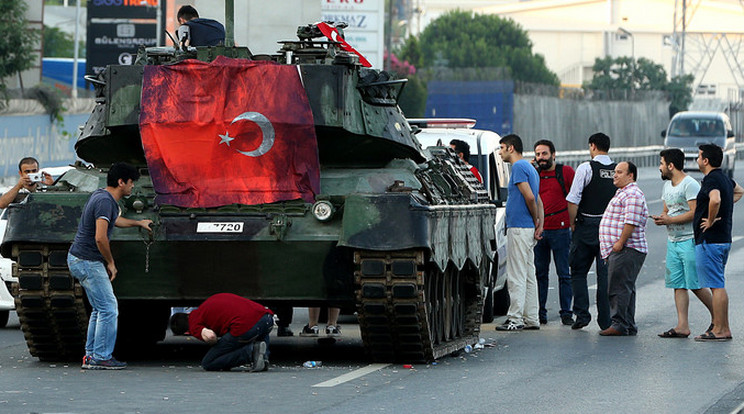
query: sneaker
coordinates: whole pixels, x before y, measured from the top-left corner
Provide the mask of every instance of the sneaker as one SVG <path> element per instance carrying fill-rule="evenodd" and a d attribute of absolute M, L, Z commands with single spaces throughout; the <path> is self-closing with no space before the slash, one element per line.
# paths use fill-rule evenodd
<path fill-rule="evenodd" d="M 336 325 L 327 325 L 325 331 L 326 331 L 326 335 L 332 337 L 336 337 L 341 336 L 340 326 Z"/>
<path fill-rule="evenodd" d="M 572 316 L 570 315 L 562 315 L 561 318 L 562 324 L 565 325 L 570 326 L 574 324 L 574 321 Z"/>
<path fill-rule="evenodd" d="M 277 336 L 280 337 L 292 337 L 294 334 L 292 330 L 287 326 L 288 327 L 283 326 L 279 326 L 277 330 Z"/>
<path fill-rule="evenodd" d="M 124 362 L 119 361 L 112 357 L 111 359 L 105 360 L 100 360 L 95 358 L 91 356 L 88 356 L 87 364 L 84 364 L 82 368 L 92 370 L 120 370 L 126 368 L 127 364 Z"/>
<path fill-rule="evenodd" d="M 89 355 L 85 355 L 82 360 L 82 364 L 81 368 L 84 369 L 89 369 L 90 367 L 90 359 L 93 358 Z"/>
<path fill-rule="evenodd" d="M 515 322 L 510 320 L 506 320 L 503 324 L 496 327 L 495 329 L 499 331 L 520 331 L 524 329 L 524 325 L 522 324 L 518 324 Z"/>
<path fill-rule="evenodd" d="M 317 325 L 315 325 L 311 327 L 309 325 L 305 325 L 299 335 L 305 337 L 315 337 L 319 336 L 319 329 Z"/>
<path fill-rule="evenodd" d="M 539 321 L 540 325 L 544 325 L 548 323 L 548 321 L 547 317 L 540 316 L 539 319 Z"/>
<path fill-rule="evenodd" d="M 523 330 L 540 330 L 540 325 L 524 325 Z"/>
<path fill-rule="evenodd" d="M 268 367 L 265 359 L 266 355 L 266 344 L 264 341 L 260 341 L 254 344 L 252 356 L 253 360 L 253 367 L 251 371 L 254 372 L 266 371 Z"/>

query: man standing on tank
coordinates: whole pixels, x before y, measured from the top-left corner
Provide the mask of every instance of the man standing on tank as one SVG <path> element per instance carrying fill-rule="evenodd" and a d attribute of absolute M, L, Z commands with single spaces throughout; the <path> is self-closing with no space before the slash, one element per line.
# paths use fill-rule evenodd
<path fill-rule="evenodd" d="M 112 165 L 107 174 L 107 186 L 93 192 L 83 209 L 76 235 L 68 253 L 67 262 L 71 275 L 79 280 L 93 309 L 90 315 L 82 369 L 113 370 L 126 368 L 126 363 L 118 361 L 112 356 L 117 334 L 118 306 L 112 284 L 117 275 L 117 269 L 110 247 L 110 240 L 114 227 L 141 227 L 151 232 L 151 219 L 135 220 L 121 217 L 118 202 L 122 197 L 131 195 L 136 180 L 141 176 L 136 168 L 126 163 L 117 163 Z"/>
<path fill-rule="evenodd" d="M 501 138 L 499 155 L 506 162 L 511 163 L 511 173 L 508 185 L 509 195 L 506 206 L 507 246 L 507 284 L 510 297 L 510 304 L 506 321 L 495 329 L 501 331 L 519 331 L 525 329 L 540 330 L 538 311 L 538 296 L 534 262 L 534 246 L 541 237 L 543 229 L 543 206 L 539 194 L 539 176 L 534 167 L 522 157 L 523 147 L 521 138 L 514 133 Z"/>
<path fill-rule="evenodd" d="M 576 319 L 571 329 L 580 329 L 588 325 L 591 320 L 589 309 L 589 298 L 587 282 L 587 275 L 593 262 L 596 262 L 597 285 L 596 299 L 598 311 L 597 321 L 602 331 L 611 325 L 610 308 L 608 294 L 608 280 L 607 265 L 600 255 L 599 234 L 599 225 L 603 214 L 610 200 L 614 196 L 617 189 L 613 183 L 615 164 L 608 155 L 610 147 L 610 137 L 603 133 L 595 133 L 589 137 L 588 143 L 591 160 L 578 166 L 570 191 L 566 199 L 568 203 L 569 221 L 573 233 L 569 256 L 570 260 L 572 289 L 574 297 L 574 312 Z"/>
<path fill-rule="evenodd" d="M 571 309 L 572 293 L 569 266 L 569 251 L 571 235 L 566 197 L 574 178 L 574 170 L 570 166 L 561 164 L 555 162 L 555 146 L 551 140 L 539 140 L 534 145 L 535 160 L 540 176 L 539 194 L 544 206 L 544 226 L 543 237 L 537 243 L 534 249 L 536 274 L 539 296 L 539 312 L 540 324 L 548 323 L 546 306 L 549 286 L 549 270 L 552 252 L 558 277 L 560 316 L 563 325 L 570 325 L 574 323 Z"/>
<path fill-rule="evenodd" d="M 178 40 L 181 47 L 190 46 L 215 46 L 224 45 L 226 35 L 224 27 L 222 24 L 212 19 L 200 18 L 196 9 L 188 4 L 180 8 L 177 14 L 177 19 L 180 25 L 177 34 Z"/>

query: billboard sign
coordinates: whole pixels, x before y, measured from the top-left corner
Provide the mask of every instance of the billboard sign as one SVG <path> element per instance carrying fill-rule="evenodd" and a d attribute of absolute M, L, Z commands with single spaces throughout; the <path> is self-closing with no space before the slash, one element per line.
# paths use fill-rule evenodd
<path fill-rule="evenodd" d="M 140 46 L 150 47 L 157 46 L 157 18 L 159 14 L 157 8 L 166 5 L 158 0 L 89 0 L 87 4 L 87 56 L 86 73 L 90 75 L 97 75 L 108 65 L 114 64 L 127 65 L 133 64 Z"/>
<path fill-rule="evenodd" d="M 323 21 L 344 22 L 349 25 L 344 31 L 346 41 L 368 59 L 374 67 L 381 68 L 383 64 L 384 32 L 384 0 L 322 0 L 321 11 Z"/>

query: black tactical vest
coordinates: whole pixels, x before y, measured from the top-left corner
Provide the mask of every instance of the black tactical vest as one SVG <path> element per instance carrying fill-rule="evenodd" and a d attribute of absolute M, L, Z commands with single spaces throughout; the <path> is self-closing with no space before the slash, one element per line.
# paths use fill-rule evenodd
<path fill-rule="evenodd" d="M 601 216 L 609 202 L 616 193 L 617 188 L 613 183 L 614 170 L 616 163 L 605 165 L 593 160 L 589 162 L 592 169 L 592 177 L 590 181 L 583 191 L 581 200 L 578 207 L 578 213 L 591 216 Z"/>

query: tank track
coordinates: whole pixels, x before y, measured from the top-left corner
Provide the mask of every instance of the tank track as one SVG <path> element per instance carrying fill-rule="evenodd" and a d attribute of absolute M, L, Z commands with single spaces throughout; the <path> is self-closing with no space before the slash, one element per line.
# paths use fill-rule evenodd
<path fill-rule="evenodd" d="M 22 331 L 31 355 L 43 361 L 76 361 L 84 354 L 88 319 L 82 286 L 70 275 L 66 261 L 69 245 L 40 245 L 17 245 L 13 247 L 13 256 L 17 262 L 17 272 L 18 282 L 15 303 Z"/>
<path fill-rule="evenodd" d="M 421 249 L 390 252 L 356 251 L 354 255 L 356 292 L 358 316 L 363 343 L 369 355 L 376 361 L 395 361 L 420 362 L 431 361 L 456 351 L 478 340 L 482 310 L 481 278 L 478 271 L 458 271 L 452 265 L 443 273 L 435 265 L 425 263 L 425 253 Z"/>

